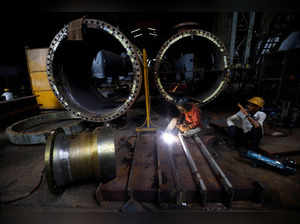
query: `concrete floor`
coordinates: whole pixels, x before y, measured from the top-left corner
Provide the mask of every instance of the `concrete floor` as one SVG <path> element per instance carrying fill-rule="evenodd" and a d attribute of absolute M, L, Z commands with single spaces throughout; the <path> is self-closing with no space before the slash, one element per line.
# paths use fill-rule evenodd
<path fill-rule="evenodd" d="M 254 181 L 259 181 L 265 188 L 265 192 L 264 202 L 260 204 L 241 202 L 237 202 L 233 203 L 233 207 L 230 211 L 270 211 L 286 210 L 291 211 L 300 209 L 300 174 L 299 170 L 295 175 L 289 176 L 283 176 L 274 171 L 262 168 L 254 168 L 246 161 L 240 157 L 238 152 L 228 146 L 224 141 L 224 136 L 217 134 L 217 140 L 213 148 L 217 154 L 216 160 L 228 175 L 242 175 Z M 32 190 L 39 182 L 44 165 L 44 145 L 24 146 L 14 145 L 10 143 L 2 130 L 0 134 L 0 201 L 7 201 L 19 197 Z M 21 209 L 23 212 L 29 209 L 31 211 L 57 211 L 61 209 L 72 212 L 83 211 L 112 212 L 118 213 L 124 202 L 103 202 L 100 207 L 95 200 L 95 191 L 98 184 L 93 182 L 71 186 L 60 196 L 53 195 L 48 190 L 45 179 L 38 190 L 28 198 L 6 205 L 1 205 L 0 210 L 8 214 Z M 300 137 L 300 129 L 295 129 L 292 135 L 287 137 L 281 137 L 265 136 L 262 142 L 262 147 L 268 147 L 272 142 L 272 147 L 276 148 L 281 147 L 299 147 Z M 131 135 L 135 133 L 134 127 L 141 125 L 144 118 L 143 111 L 133 112 L 131 110 L 128 115 L 129 125 L 118 131 L 120 135 Z M 154 123 L 159 124 L 164 127 L 167 121 L 154 111 L 152 117 Z M 144 205 L 149 211 L 156 212 L 161 210 L 155 205 L 145 203 Z M 288 157 L 300 163 L 300 155 Z M 189 211 L 195 211 L 202 212 L 196 206 Z M 208 118 L 211 114 L 207 113 Z"/>

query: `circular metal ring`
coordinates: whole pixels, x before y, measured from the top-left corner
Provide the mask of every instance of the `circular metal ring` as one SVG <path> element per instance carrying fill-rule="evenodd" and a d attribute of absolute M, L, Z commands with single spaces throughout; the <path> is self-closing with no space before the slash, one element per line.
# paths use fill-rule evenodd
<path fill-rule="evenodd" d="M 158 89 L 160 93 L 164 98 L 166 100 L 171 103 L 176 104 L 176 99 L 167 92 L 161 83 L 160 76 L 159 72 L 161 63 L 167 51 L 173 44 L 182 39 L 190 37 L 196 36 L 204 38 L 208 40 L 216 46 L 220 54 L 223 59 L 221 64 L 219 66 L 219 70 L 222 70 L 222 77 L 218 80 L 217 87 L 206 96 L 196 99 L 192 98 L 202 105 L 209 103 L 213 100 L 225 89 L 230 78 L 230 71 L 228 67 L 228 58 L 227 51 L 224 44 L 217 37 L 210 33 L 206 31 L 199 29 L 187 29 L 178 32 L 170 37 L 163 45 L 160 49 L 156 57 L 154 67 L 154 72 L 155 82 Z"/>
<path fill-rule="evenodd" d="M 121 43 L 122 46 L 126 51 L 132 65 L 133 73 L 134 74 L 133 79 L 131 86 L 130 93 L 125 102 L 116 108 L 114 108 L 112 112 L 110 111 L 105 113 L 99 114 L 89 113 L 89 111 L 85 109 L 78 109 L 78 104 L 75 108 L 72 97 L 68 97 L 66 91 L 66 87 L 61 83 L 55 79 L 54 68 L 54 64 L 55 54 L 62 41 L 66 39 L 68 35 L 69 29 L 70 24 L 64 26 L 56 35 L 53 39 L 50 45 L 47 58 L 47 69 L 48 79 L 52 89 L 57 98 L 63 106 L 65 108 L 73 113 L 76 117 L 81 118 L 85 120 L 97 122 L 106 122 L 114 119 L 124 114 L 132 105 L 135 101 L 140 91 L 141 86 L 142 82 L 142 72 L 141 65 L 139 61 L 139 57 L 136 51 L 136 47 L 132 44 L 126 36 L 115 27 L 103 21 L 98 20 L 94 19 L 84 19 L 83 23 L 93 28 L 104 32 L 110 35 Z"/>
<path fill-rule="evenodd" d="M 14 144 L 22 145 L 45 144 L 47 137 L 51 131 L 60 127 L 64 130 L 66 134 L 70 135 L 79 133 L 85 129 L 85 126 L 83 121 L 77 118 L 72 117 L 72 114 L 66 111 L 59 112 L 53 112 L 39 115 L 28 118 L 17 122 L 13 124 L 6 129 L 6 133 L 10 142 Z"/>

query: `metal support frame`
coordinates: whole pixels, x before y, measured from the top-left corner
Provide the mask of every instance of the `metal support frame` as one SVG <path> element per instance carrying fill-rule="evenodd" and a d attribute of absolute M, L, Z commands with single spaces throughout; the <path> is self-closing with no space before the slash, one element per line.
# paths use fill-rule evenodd
<path fill-rule="evenodd" d="M 238 12 L 234 12 L 233 14 L 232 29 L 231 35 L 230 50 L 230 56 L 229 61 L 230 59 L 230 64 L 233 64 L 234 53 L 235 51 L 235 46 L 236 34 L 238 18 Z"/>
<path fill-rule="evenodd" d="M 143 49 L 143 57 L 144 75 L 144 85 L 145 91 L 146 109 L 146 119 L 144 125 L 143 123 L 142 127 L 136 128 L 137 133 L 138 132 L 155 131 L 156 131 L 156 128 L 151 127 L 150 108 L 150 101 L 149 86 L 148 73 L 147 56 L 146 49 Z M 145 124 L 146 126 L 147 127 L 143 127 Z"/>
<path fill-rule="evenodd" d="M 249 55 L 250 55 L 251 42 L 253 34 L 253 29 L 255 21 L 255 13 L 253 10 L 251 13 L 250 11 L 249 21 L 250 19 L 248 30 L 248 32 L 246 44 L 244 56 L 244 65 L 248 64 Z"/>

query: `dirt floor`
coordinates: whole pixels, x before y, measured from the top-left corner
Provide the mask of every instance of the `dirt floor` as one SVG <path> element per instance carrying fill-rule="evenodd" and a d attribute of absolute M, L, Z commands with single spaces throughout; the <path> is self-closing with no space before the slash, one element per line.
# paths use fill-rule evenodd
<path fill-rule="evenodd" d="M 241 157 L 239 153 L 228 144 L 226 138 L 222 133 L 216 132 L 216 140 L 213 145 L 216 160 L 228 176 L 241 175 L 255 181 L 259 182 L 265 189 L 262 202 L 257 204 L 255 203 L 234 202 L 231 211 L 238 211 L 242 209 L 243 211 L 271 210 L 286 209 L 291 211 L 300 209 L 300 178 L 299 165 L 297 167 L 297 171 L 295 175 L 287 176 L 282 175 L 275 171 L 260 167 L 253 167 L 249 161 Z M 24 196 L 39 184 L 44 166 L 44 145 L 36 145 L 26 146 L 14 145 L 9 142 L 3 129 L 0 134 L 0 201 L 4 202 Z M 1 207 L 2 211 L 14 211 L 14 209 L 66 209 L 80 209 L 95 210 L 103 212 L 119 212 L 124 202 L 103 202 L 100 206 L 95 199 L 95 191 L 98 185 L 94 182 L 74 185 L 66 189 L 62 195 L 54 195 L 49 192 L 46 181 L 43 179 L 41 185 L 30 197 L 7 204 L 2 203 Z M 286 147 L 300 150 L 299 146 L 300 138 L 300 129 L 294 129 L 291 135 L 284 137 L 265 136 L 260 146 L 263 148 L 271 146 L 275 151 L 282 147 Z M 128 114 L 128 123 L 119 129 L 119 135 L 129 136 L 135 134 L 135 127 L 142 125 L 145 116 L 143 111 L 136 111 L 130 110 Z M 208 128 L 211 120 L 217 120 L 221 122 L 227 115 L 226 113 L 218 114 L 205 112 L 205 123 Z M 164 128 L 168 121 L 168 119 L 159 115 L 158 111 L 153 111 L 152 118 L 153 123 Z M 161 211 L 155 204 L 144 204 L 148 211 Z M 292 155 L 288 157 L 300 164 L 300 155 Z"/>

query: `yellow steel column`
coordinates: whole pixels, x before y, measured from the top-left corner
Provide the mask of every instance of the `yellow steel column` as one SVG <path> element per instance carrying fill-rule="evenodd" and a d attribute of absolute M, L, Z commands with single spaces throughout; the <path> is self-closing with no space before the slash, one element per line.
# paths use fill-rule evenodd
<path fill-rule="evenodd" d="M 144 75 L 144 84 L 145 92 L 146 110 L 146 120 L 143 126 L 146 124 L 146 127 L 135 128 L 137 129 L 135 130 L 139 132 L 148 131 L 156 131 L 156 128 L 151 128 L 150 126 L 151 122 L 150 115 L 150 109 L 149 88 L 148 71 L 147 60 L 147 56 L 146 49 L 143 49 L 143 57 Z"/>
<path fill-rule="evenodd" d="M 150 128 L 150 112 L 149 95 L 149 86 L 148 73 L 147 58 L 147 54 L 145 49 L 143 49 L 143 56 L 144 72 L 144 80 L 145 92 L 146 108 L 146 114 L 147 128 Z"/>

